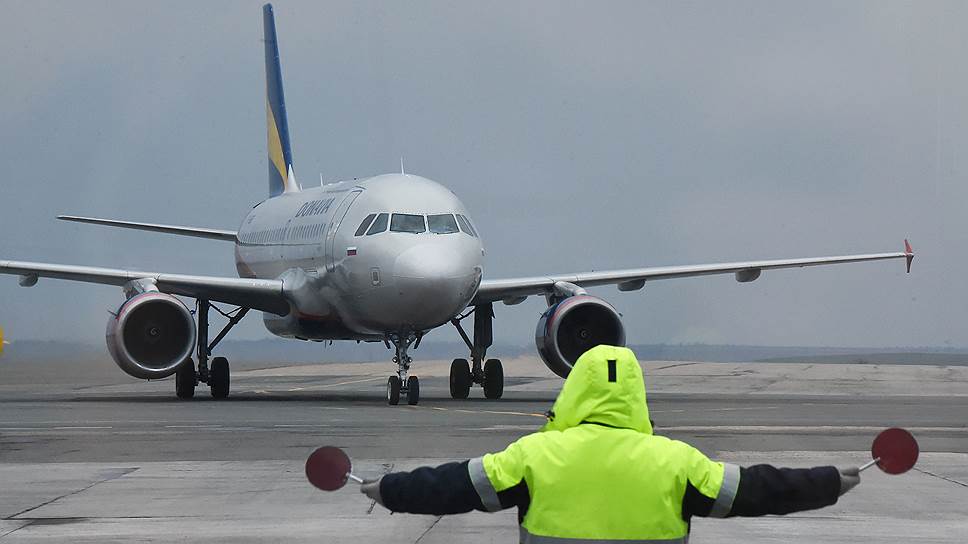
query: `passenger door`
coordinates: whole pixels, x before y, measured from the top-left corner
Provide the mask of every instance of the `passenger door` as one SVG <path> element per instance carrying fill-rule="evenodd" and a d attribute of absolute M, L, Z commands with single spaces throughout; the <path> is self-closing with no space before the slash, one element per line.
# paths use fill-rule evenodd
<path fill-rule="evenodd" d="M 339 205 L 332 217 L 327 230 L 324 242 L 325 246 L 325 255 L 326 269 L 329 273 L 334 270 L 337 257 L 335 254 L 335 241 L 338 230 L 348 210 L 362 191 L 362 189 L 355 189 L 347 194 Z"/>

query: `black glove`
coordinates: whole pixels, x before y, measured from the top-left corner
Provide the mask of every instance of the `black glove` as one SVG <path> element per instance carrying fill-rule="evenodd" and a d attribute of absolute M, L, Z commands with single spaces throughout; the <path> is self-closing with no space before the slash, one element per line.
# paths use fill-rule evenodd
<path fill-rule="evenodd" d="M 844 469 L 839 469 L 840 477 L 840 488 L 839 495 L 841 496 L 860 483 L 859 469 L 856 466 Z"/>
<path fill-rule="evenodd" d="M 381 495 L 380 488 L 382 477 L 374 480 L 364 480 L 360 487 L 360 491 L 371 499 L 382 506 L 384 506 Z"/>

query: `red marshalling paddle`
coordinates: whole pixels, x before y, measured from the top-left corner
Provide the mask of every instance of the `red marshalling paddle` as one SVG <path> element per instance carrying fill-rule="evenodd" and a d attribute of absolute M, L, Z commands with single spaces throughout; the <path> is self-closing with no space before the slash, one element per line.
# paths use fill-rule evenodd
<path fill-rule="evenodd" d="M 875 464 L 886 473 L 894 475 L 904 473 L 913 468 L 917 461 L 919 454 L 919 445 L 911 433 L 904 429 L 894 427 L 887 429 L 878 434 L 872 444 L 871 453 L 873 460 L 860 467 L 860 472 Z"/>
<path fill-rule="evenodd" d="M 305 464 L 305 472 L 308 480 L 316 487 L 325 491 L 334 491 L 343 487 L 349 478 L 358 483 L 363 483 L 362 479 L 352 474 L 352 464 L 350 459 L 342 449 L 331 446 L 325 446 L 317 449 L 310 455 Z"/>

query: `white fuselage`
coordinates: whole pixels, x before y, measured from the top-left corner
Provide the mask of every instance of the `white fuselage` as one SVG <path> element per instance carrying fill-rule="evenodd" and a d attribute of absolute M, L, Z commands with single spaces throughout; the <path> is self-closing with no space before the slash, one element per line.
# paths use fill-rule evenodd
<path fill-rule="evenodd" d="M 380 340 L 391 334 L 419 333 L 441 325 L 459 314 L 473 298 L 482 278 L 483 245 L 468 221 L 466 209 L 451 191 L 433 181 L 415 175 L 389 174 L 361 180 L 347 181 L 280 195 L 257 204 L 242 221 L 236 244 L 236 264 L 240 277 L 283 279 L 293 310 L 285 317 L 264 313 L 266 329 L 279 336 L 315 340 L 339 339 Z M 356 233 L 366 218 L 372 234 Z M 386 227 L 379 231 L 380 214 L 386 214 Z M 417 222 L 422 217 L 424 232 L 406 232 L 421 229 Z M 401 214 L 398 224 L 393 225 L 393 214 Z M 451 222 L 460 230 L 451 232 Z"/>

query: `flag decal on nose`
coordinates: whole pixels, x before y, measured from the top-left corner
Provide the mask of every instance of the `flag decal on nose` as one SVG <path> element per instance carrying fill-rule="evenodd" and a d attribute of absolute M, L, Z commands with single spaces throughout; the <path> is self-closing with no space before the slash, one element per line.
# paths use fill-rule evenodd
<path fill-rule="evenodd" d="M 356 256 L 357 254 L 357 249 L 354 245 L 353 247 L 347 247 L 346 251 L 346 255 L 349 256 Z"/>

